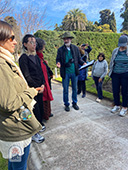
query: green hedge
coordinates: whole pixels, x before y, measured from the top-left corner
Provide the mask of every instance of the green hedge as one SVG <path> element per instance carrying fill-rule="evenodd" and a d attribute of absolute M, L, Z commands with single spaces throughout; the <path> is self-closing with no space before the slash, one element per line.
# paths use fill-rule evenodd
<path fill-rule="evenodd" d="M 118 38 L 119 38 L 121 34 L 117 33 L 109 33 L 89 32 L 85 32 L 73 31 L 75 32 L 71 32 L 74 36 L 75 37 L 72 41 L 72 43 L 76 45 L 78 43 L 80 44 L 87 43 L 92 47 L 92 51 L 90 53 L 90 59 L 97 59 L 97 55 L 101 52 L 105 53 L 106 57 L 106 59 L 108 62 L 109 63 L 113 49 L 117 47 L 118 42 Z M 61 46 L 63 45 L 63 41 L 59 36 L 63 34 L 63 32 L 51 31 L 44 30 L 40 30 L 35 33 L 36 38 L 37 37 L 39 37 L 45 40 L 46 42 L 46 49 L 44 55 L 45 59 L 48 60 L 49 65 L 53 71 L 56 66 L 56 61 L 57 49 Z"/>

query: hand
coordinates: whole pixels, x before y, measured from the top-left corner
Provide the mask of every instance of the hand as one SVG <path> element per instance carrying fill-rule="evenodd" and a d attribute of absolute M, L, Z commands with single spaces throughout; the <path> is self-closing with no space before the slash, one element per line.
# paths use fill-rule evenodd
<path fill-rule="evenodd" d="M 100 77 L 98 81 L 101 82 L 102 82 L 102 79 Z"/>
<path fill-rule="evenodd" d="M 59 68 L 61 67 L 61 66 L 60 62 L 59 62 L 55 65 Z"/>
<path fill-rule="evenodd" d="M 86 63 L 85 63 L 82 65 L 86 65 Z"/>
<path fill-rule="evenodd" d="M 43 85 L 40 87 L 35 88 L 38 92 L 39 93 L 43 93 L 44 89 L 44 85 Z"/>
<path fill-rule="evenodd" d="M 48 66 L 48 61 L 46 59 L 45 61 Z"/>
<path fill-rule="evenodd" d="M 87 42 L 86 46 L 88 47 L 89 46 Z"/>

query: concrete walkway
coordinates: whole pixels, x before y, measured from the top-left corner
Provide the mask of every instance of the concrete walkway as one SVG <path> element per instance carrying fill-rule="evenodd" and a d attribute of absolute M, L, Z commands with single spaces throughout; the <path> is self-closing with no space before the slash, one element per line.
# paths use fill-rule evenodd
<path fill-rule="evenodd" d="M 65 112 L 62 100 L 62 88 L 61 84 L 53 82 L 52 85 L 53 89 L 52 89 L 54 100 L 52 103 L 52 112 L 55 116 L 51 118 L 45 123 L 47 130 L 40 134 L 45 137 L 46 141 L 40 144 L 32 143 L 30 153 L 28 164 L 28 169 L 31 170 L 128 170 L 128 116 L 123 118 L 116 115 L 110 113 L 111 107 L 111 103 L 105 100 L 103 100 L 101 104 L 95 102 L 96 96 L 91 95 L 87 93 L 86 98 L 81 98 L 81 95 L 78 96 L 78 104 L 81 110 L 77 111 L 71 107 L 71 112 Z"/>

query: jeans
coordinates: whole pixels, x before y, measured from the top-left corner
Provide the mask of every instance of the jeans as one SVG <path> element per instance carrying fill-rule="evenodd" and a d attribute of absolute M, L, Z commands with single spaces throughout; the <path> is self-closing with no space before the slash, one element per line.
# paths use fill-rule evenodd
<path fill-rule="evenodd" d="M 30 148 L 30 144 L 25 148 L 24 149 L 24 153 L 21 157 L 21 162 L 12 162 L 8 161 L 8 170 L 26 170 L 27 168 L 27 162 Z"/>
<path fill-rule="evenodd" d="M 121 87 L 122 101 L 122 105 L 123 107 L 127 107 L 128 97 L 128 93 L 127 95 L 128 91 L 128 72 L 120 74 L 112 73 L 112 84 L 113 94 L 114 100 L 114 104 L 118 106 L 120 105 L 120 89 Z"/>
<path fill-rule="evenodd" d="M 75 73 L 66 73 L 65 77 L 66 78 L 62 79 L 63 91 L 63 101 L 65 106 L 69 106 L 70 105 L 69 102 L 69 89 L 68 91 L 69 87 L 69 82 L 71 78 L 72 93 L 72 104 L 76 104 L 77 102 L 77 86 L 78 76 L 75 75 Z"/>
<path fill-rule="evenodd" d="M 93 76 L 94 82 L 95 80 L 96 89 L 98 94 L 98 98 L 101 99 L 103 99 L 102 88 L 102 86 L 104 78 L 103 78 L 101 82 L 98 81 L 100 77 L 97 77 Z"/>

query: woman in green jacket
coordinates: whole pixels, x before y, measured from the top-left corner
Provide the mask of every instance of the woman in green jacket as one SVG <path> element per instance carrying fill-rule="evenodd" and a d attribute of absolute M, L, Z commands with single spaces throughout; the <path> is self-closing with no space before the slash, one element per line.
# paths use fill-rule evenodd
<path fill-rule="evenodd" d="M 0 20 L 0 151 L 5 159 L 9 159 L 8 170 L 26 170 L 27 166 L 27 162 L 29 151 L 32 136 L 42 129 L 42 127 L 35 117 L 32 111 L 32 107 L 35 102 L 33 99 L 37 94 L 40 88 L 29 88 L 18 66 L 14 62 L 13 55 L 10 53 L 14 53 L 14 48 L 17 43 L 12 28 L 9 24 L 5 22 Z"/>

